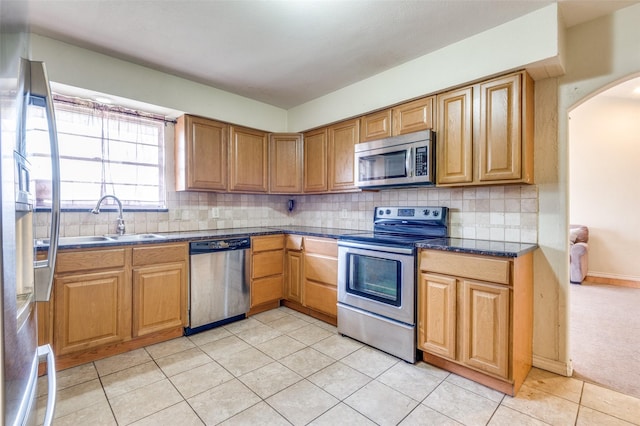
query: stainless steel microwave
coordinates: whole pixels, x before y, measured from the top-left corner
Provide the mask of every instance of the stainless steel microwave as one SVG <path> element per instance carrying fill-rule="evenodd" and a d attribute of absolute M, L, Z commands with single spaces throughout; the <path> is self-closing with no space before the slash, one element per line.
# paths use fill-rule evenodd
<path fill-rule="evenodd" d="M 378 188 L 391 187 L 435 185 L 434 159 L 435 133 L 430 130 L 426 130 L 355 145 L 356 186 L 363 188 Z"/>

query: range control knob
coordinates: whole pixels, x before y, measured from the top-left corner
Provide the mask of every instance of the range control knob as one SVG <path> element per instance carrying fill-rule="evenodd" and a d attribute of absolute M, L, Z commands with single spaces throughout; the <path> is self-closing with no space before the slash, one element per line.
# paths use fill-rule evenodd
<path fill-rule="evenodd" d="M 384 215 L 384 211 L 382 210 L 381 210 L 377 213 L 381 216 Z"/>
<path fill-rule="evenodd" d="M 438 210 L 434 210 L 433 212 L 433 216 L 435 217 L 439 216 L 439 212 Z"/>
<path fill-rule="evenodd" d="M 424 209 L 423 212 L 424 216 L 428 216 L 430 212 L 430 210 L 428 209 Z"/>
<path fill-rule="evenodd" d="M 389 209 L 387 209 L 386 212 L 386 214 L 391 214 L 391 210 Z"/>

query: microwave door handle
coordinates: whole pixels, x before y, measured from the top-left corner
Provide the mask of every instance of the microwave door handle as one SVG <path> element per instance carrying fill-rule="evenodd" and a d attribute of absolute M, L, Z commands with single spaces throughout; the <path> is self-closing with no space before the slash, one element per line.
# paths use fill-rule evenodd
<path fill-rule="evenodd" d="M 413 147 L 407 149 L 407 153 L 406 164 L 405 166 L 407 171 L 407 177 L 413 177 L 412 156 L 413 158 Z"/>
<path fill-rule="evenodd" d="M 44 98 L 50 144 L 51 156 L 52 186 L 52 200 L 50 230 L 50 240 L 47 259 L 34 262 L 35 276 L 35 290 L 36 301 L 49 301 L 52 289 L 54 270 L 57 255 L 60 220 L 60 171 L 58 141 L 53 102 L 47 73 L 43 62 L 31 61 L 31 80 L 29 88 L 30 93 Z"/>

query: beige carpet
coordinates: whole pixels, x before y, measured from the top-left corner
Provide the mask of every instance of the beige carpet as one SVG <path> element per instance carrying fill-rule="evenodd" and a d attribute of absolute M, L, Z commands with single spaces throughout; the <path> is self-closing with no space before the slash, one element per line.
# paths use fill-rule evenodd
<path fill-rule="evenodd" d="M 570 350 L 574 371 L 574 376 L 586 381 L 599 384 L 617 391 L 640 398 L 640 289 L 594 284 L 586 282 L 581 285 L 571 285 L 570 296 Z"/>

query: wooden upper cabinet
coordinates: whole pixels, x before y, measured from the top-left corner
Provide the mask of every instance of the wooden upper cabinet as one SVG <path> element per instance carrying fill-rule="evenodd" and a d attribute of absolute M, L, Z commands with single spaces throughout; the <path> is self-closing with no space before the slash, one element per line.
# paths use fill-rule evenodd
<path fill-rule="evenodd" d="M 473 141 L 472 137 L 473 129 L 472 113 L 473 99 L 473 89 L 468 87 L 443 94 L 437 96 L 438 126 L 436 155 L 437 159 L 437 182 L 443 184 L 468 183 L 473 181 Z"/>
<path fill-rule="evenodd" d="M 391 108 L 386 110 L 364 116 L 361 118 L 360 127 L 360 142 L 370 141 L 390 137 L 392 133 L 392 112 Z"/>
<path fill-rule="evenodd" d="M 327 140 L 327 129 L 323 128 L 304 133 L 304 169 L 303 173 L 304 177 L 304 182 L 303 189 L 305 193 L 326 192 L 328 188 L 327 169 L 327 149 L 328 145 Z"/>
<path fill-rule="evenodd" d="M 268 189 L 268 140 L 267 133 L 257 130 L 234 126 L 230 126 L 230 151 L 229 190 L 239 192 L 266 193 Z"/>
<path fill-rule="evenodd" d="M 355 170 L 354 147 L 359 141 L 360 119 L 353 119 L 330 126 L 327 130 L 328 142 L 329 149 L 328 152 L 328 187 L 329 191 L 346 191 L 358 189 L 355 185 Z"/>
<path fill-rule="evenodd" d="M 177 191 L 193 190 L 210 191 L 225 191 L 227 187 L 227 165 L 228 161 L 227 150 L 229 125 L 200 117 L 185 115 L 179 118 L 175 127 L 175 177 Z"/>
<path fill-rule="evenodd" d="M 303 143 L 302 134 L 271 134 L 269 140 L 269 157 L 270 161 L 269 170 L 269 192 L 286 194 L 297 193 L 301 193 L 303 186 Z"/>
<path fill-rule="evenodd" d="M 434 120 L 434 106 L 435 96 L 420 99 L 397 106 L 392 109 L 393 135 L 400 135 L 433 128 Z"/>

